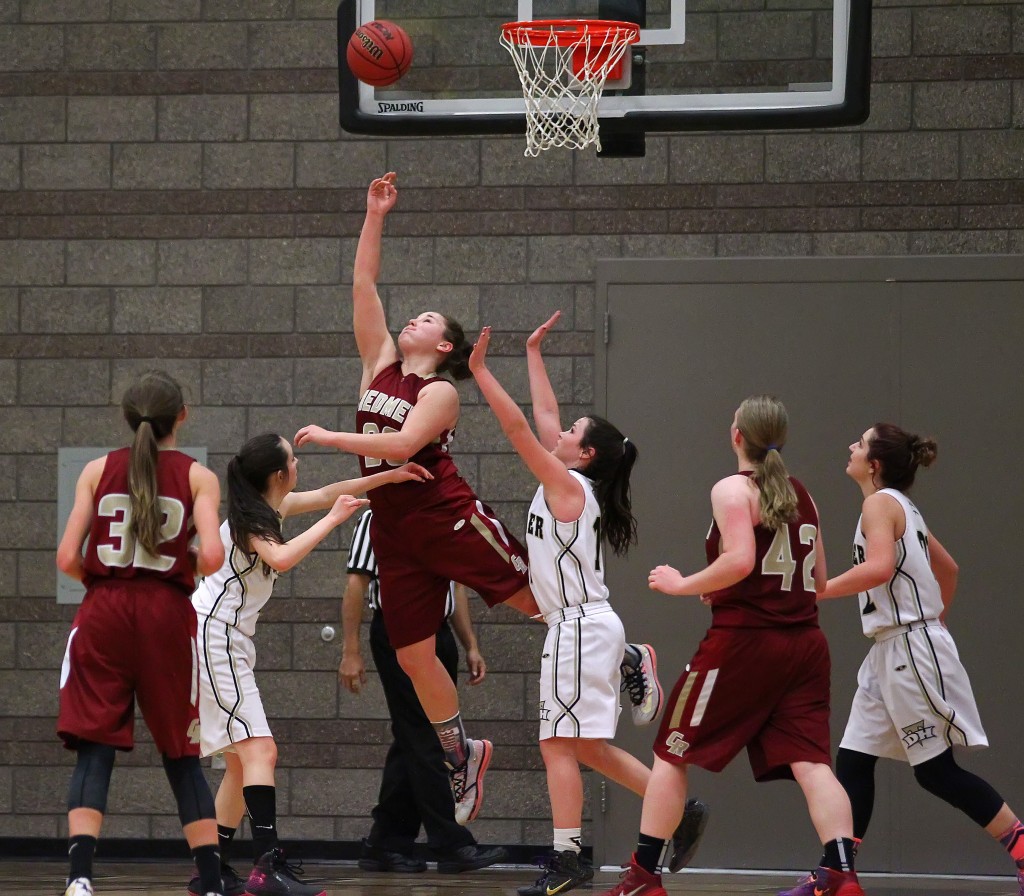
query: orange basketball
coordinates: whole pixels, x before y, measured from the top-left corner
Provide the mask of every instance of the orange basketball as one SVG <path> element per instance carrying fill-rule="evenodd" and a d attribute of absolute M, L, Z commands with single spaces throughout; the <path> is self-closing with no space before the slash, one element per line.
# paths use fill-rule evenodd
<path fill-rule="evenodd" d="M 413 48 L 410 38 L 403 28 L 393 22 L 382 20 L 374 20 L 358 27 L 349 41 L 346 52 L 347 64 L 356 78 L 369 85 L 380 87 L 395 83 L 406 73 L 412 62 Z"/>

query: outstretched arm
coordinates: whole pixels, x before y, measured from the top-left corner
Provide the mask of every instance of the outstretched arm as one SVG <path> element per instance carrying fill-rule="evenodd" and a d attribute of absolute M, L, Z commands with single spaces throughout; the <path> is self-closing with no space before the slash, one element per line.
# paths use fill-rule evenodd
<path fill-rule="evenodd" d="M 561 431 L 561 425 L 558 403 L 548 376 L 541 352 L 541 344 L 549 329 L 560 319 L 561 311 L 556 311 L 548 321 L 540 326 L 527 340 L 527 361 L 534 422 L 541 445 L 549 452 L 554 449 Z"/>
<path fill-rule="evenodd" d="M 556 519 L 568 522 L 579 518 L 585 505 L 585 497 L 582 485 L 571 475 L 565 465 L 544 447 L 532 431 L 524 414 L 486 365 L 486 356 L 490 338 L 490 327 L 484 327 L 470 357 L 469 366 L 475 377 L 479 388 L 491 407 L 509 440 L 533 474 L 545 488 L 545 499 Z"/>
<path fill-rule="evenodd" d="M 397 200 L 396 173 L 391 172 L 373 180 L 368 190 L 366 215 L 357 246 L 353 272 L 353 327 L 357 345 L 363 364 L 363 371 L 360 392 L 365 391 L 378 371 L 398 359 L 397 348 L 387 328 L 386 316 L 377 289 L 380 266 L 381 246 L 385 218 Z"/>
<path fill-rule="evenodd" d="M 335 482 L 317 489 L 299 492 L 293 492 L 285 496 L 278 510 L 282 518 L 301 513 L 330 508 L 341 494 L 360 495 L 382 485 L 407 481 L 422 481 L 435 478 L 427 469 L 418 464 L 411 463 L 398 468 L 350 480 Z"/>
<path fill-rule="evenodd" d="M 325 516 L 302 533 L 282 544 L 263 538 L 252 538 L 251 547 L 271 568 L 281 573 L 288 571 L 310 553 L 327 535 L 359 509 L 369 504 L 368 499 L 359 499 L 349 495 L 341 495 Z"/>
<path fill-rule="evenodd" d="M 452 429 L 458 421 L 460 404 L 457 391 L 451 383 L 444 380 L 436 380 L 421 390 L 400 431 L 396 432 L 364 433 L 334 432 L 315 425 L 308 425 L 299 430 L 293 441 L 296 448 L 309 444 L 315 444 L 368 457 L 383 459 L 393 463 L 403 463 L 432 441 L 437 440 L 443 431 Z"/>

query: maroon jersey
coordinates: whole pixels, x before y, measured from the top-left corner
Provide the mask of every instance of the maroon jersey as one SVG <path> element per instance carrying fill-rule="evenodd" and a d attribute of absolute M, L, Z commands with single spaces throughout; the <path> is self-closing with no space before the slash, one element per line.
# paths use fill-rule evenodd
<path fill-rule="evenodd" d="M 162 515 L 159 552 L 155 557 L 134 540 L 130 528 L 131 511 L 128 482 L 130 448 L 122 448 L 109 453 L 94 497 L 94 512 L 84 557 L 84 584 L 89 588 L 102 581 L 140 577 L 155 577 L 174 585 L 191 595 L 195 585 L 195 573 L 187 550 L 195 532 L 192 515 L 193 501 L 188 473 L 195 459 L 174 449 L 159 450 L 157 467 L 158 499 Z"/>
<path fill-rule="evenodd" d="M 412 457 L 402 461 L 391 461 L 365 456 L 358 457 L 362 474 L 369 475 L 413 461 L 427 468 L 434 476 L 434 480 L 388 484 L 371 490 L 368 495 L 377 520 L 400 517 L 411 507 L 423 508 L 447 504 L 454 500 L 473 497 L 472 491 L 463 479 L 449 453 L 449 445 L 454 435 L 453 429 L 441 431 L 437 439 L 422 448 Z M 397 361 L 377 374 L 359 401 L 356 418 L 356 429 L 358 433 L 371 434 L 401 431 L 408 414 L 416 403 L 420 390 L 437 379 L 410 374 L 402 376 L 401 362 Z"/>
<path fill-rule="evenodd" d="M 817 608 L 813 574 L 818 528 L 818 517 L 809 493 L 799 481 L 789 477 L 798 497 L 797 519 L 774 532 L 761 525 L 755 527 L 756 556 L 754 568 L 749 575 L 738 583 L 710 594 L 714 627 L 756 628 L 817 625 Z M 719 556 L 721 536 L 717 523 L 713 522 L 706 540 L 706 556 L 709 564 Z"/>

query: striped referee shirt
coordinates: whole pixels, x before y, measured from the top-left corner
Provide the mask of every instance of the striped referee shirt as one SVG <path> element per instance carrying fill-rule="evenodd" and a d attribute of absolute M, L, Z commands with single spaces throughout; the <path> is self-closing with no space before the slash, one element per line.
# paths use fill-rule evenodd
<path fill-rule="evenodd" d="M 352 538 L 347 563 L 347 572 L 367 575 L 370 579 L 368 591 L 368 601 L 370 608 L 375 611 L 381 609 L 381 600 L 377 566 L 370 539 L 370 526 L 373 510 L 367 509 L 358 519 Z M 449 586 L 445 607 L 445 619 L 450 618 L 455 608 L 454 581 Z"/>

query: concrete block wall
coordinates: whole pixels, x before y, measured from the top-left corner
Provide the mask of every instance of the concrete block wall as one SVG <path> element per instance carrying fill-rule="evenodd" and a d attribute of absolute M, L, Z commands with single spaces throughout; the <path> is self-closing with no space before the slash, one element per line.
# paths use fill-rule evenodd
<path fill-rule="evenodd" d="M 193 408 L 186 439 L 206 446 L 217 473 L 246 437 L 269 428 L 290 436 L 305 422 L 348 428 L 353 421 L 359 367 L 348 310 L 352 260 L 369 177 L 389 169 L 400 171 L 401 200 L 387 227 L 382 288 L 392 326 L 430 306 L 460 317 L 470 332 L 486 322 L 495 328 L 495 367 L 521 401 L 528 398 L 521 355 L 526 334 L 557 307 L 566 313 L 550 342 L 552 371 L 568 417 L 585 411 L 593 400 L 594 258 L 1023 252 L 1024 244 L 1024 6 L 1015 1 L 878 0 L 875 5 L 872 115 L 864 126 L 835 132 L 650 134 L 646 159 L 610 160 L 560 151 L 524 160 L 521 137 L 375 140 L 342 134 L 337 123 L 333 0 L 0 0 L 0 509 L 7 524 L 0 530 L 0 837 L 62 837 L 69 758 L 53 735 L 58 671 L 72 611 L 54 603 L 57 447 L 121 444 L 126 432 L 114 405 L 134 371 L 159 363 L 185 383 Z M 281 581 L 258 634 L 260 681 L 280 745 L 279 803 L 285 837 L 354 841 L 365 833 L 388 735 L 385 706 L 375 680 L 360 699 L 339 691 L 335 675 L 340 648 L 319 639 L 321 626 L 337 621 L 347 528 Z M 542 633 L 501 610 L 475 609 L 490 676 L 485 687 L 465 691 L 466 717 L 499 745 L 480 840 L 541 845 L 550 836 L 544 780 L 535 741 L 536 661 Z M 500 430 L 469 383 L 455 451 L 462 470 L 514 527 L 521 528 L 531 488 L 511 458 Z M 145 731 L 138 749 L 119 760 L 106 834 L 143 839 L 179 836 L 173 805 Z M 310 485 L 355 472 L 351 458 L 303 451 L 301 476 Z M 770 40 L 785 53 L 785 33 Z"/>

